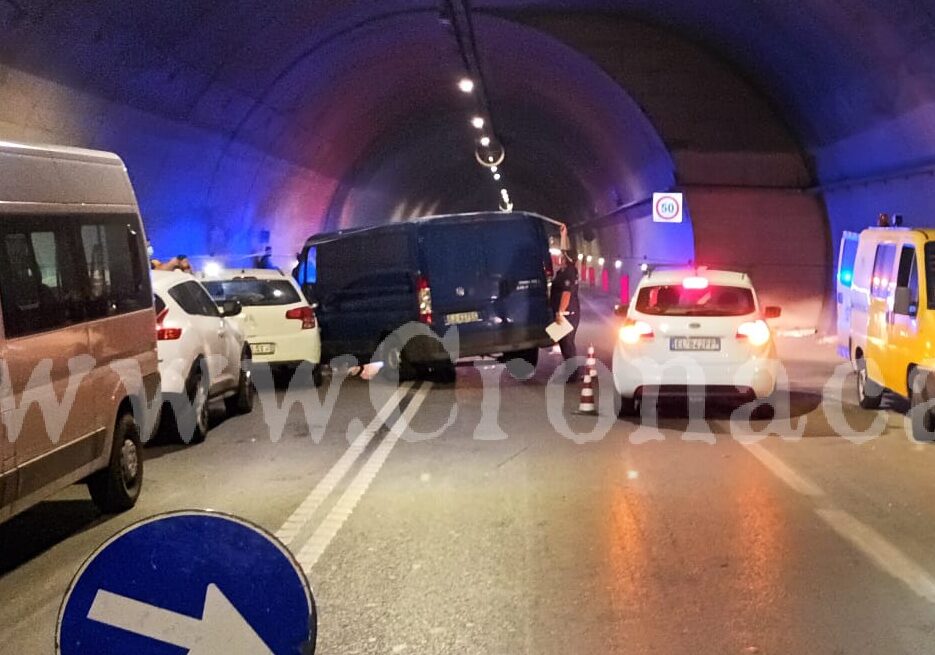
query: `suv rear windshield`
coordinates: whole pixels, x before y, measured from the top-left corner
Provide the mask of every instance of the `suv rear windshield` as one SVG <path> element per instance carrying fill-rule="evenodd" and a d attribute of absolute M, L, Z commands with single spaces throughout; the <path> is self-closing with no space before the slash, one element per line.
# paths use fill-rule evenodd
<path fill-rule="evenodd" d="M 640 290 L 636 304 L 636 311 L 644 314 L 666 316 L 742 316 L 756 312 L 752 290 L 743 287 L 711 285 L 703 289 L 687 289 L 681 285 L 661 286 L 645 287 Z"/>
<path fill-rule="evenodd" d="M 289 281 L 285 280 L 243 279 L 204 282 L 204 285 L 215 300 L 237 300 L 244 306 L 270 306 L 294 304 L 300 301 L 300 297 L 297 291 Z"/>

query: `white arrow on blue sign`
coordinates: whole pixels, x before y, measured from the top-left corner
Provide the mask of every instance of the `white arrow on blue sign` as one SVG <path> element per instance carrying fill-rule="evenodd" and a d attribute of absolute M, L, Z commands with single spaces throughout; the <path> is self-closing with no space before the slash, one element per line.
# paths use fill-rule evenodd
<path fill-rule="evenodd" d="M 59 655 L 104 655 L 133 653 L 137 655 L 248 655 L 313 654 L 317 622 L 314 600 L 306 578 L 286 548 L 266 531 L 238 518 L 212 512 L 190 511 L 161 515 L 129 527 L 106 542 L 82 566 L 65 597 L 59 617 L 56 645 Z"/>

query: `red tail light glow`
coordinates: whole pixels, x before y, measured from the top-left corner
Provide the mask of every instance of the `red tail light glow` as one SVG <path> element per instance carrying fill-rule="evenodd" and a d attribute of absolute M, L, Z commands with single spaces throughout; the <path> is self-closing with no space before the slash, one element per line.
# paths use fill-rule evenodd
<path fill-rule="evenodd" d="M 766 322 L 762 320 L 755 320 L 757 321 L 746 322 L 740 325 L 736 335 L 738 339 L 745 339 L 752 345 L 756 347 L 762 346 L 769 342 L 771 335 L 770 329 Z"/>
<path fill-rule="evenodd" d="M 309 305 L 288 310 L 285 315 L 286 319 L 302 321 L 302 329 L 314 329 L 317 324 L 316 317 L 313 309 Z"/>
<path fill-rule="evenodd" d="M 180 339 L 182 334 L 182 328 L 178 327 L 167 327 L 163 325 L 165 319 L 168 313 L 168 308 L 164 308 L 156 317 L 156 335 L 158 341 L 170 341 Z"/>
<path fill-rule="evenodd" d="M 430 285 L 428 280 L 424 275 L 420 275 L 417 280 L 417 285 L 419 308 L 419 321 L 428 325 L 433 324 L 433 319 L 432 298 Z"/>
<path fill-rule="evenodd" d="M 627 319 L 624 323 L 619 332 L 619 337 L 622 342 L 629 345 L 634 345 L 643 340 L 650 340 L 654 338 L 654 333 L 651 325 L 643 321 Z"/>

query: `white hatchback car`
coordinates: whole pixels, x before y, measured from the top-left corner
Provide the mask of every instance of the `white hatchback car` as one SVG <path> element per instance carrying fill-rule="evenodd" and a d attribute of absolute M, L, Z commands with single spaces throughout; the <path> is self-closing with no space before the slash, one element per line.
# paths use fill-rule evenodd
<path fill-rule="evenodd" d="M 218 302 L 238 301 L 244 310 L 237 318 L 250 345 L 254 362 L 294 368 L 306 362 L 312 364 L 312 375 L 315 386 L 321 386 L 321 339 L 313 307 L 307 302 L 295 280 L 276 269 L 239 269 L 216 272 L 202 280 L 210 295 Z"/>
<path fill-rule="evenodd" d="M 686 395 L 690 388 L 703 389 L 706 395 L 753 399 L 767 397 L 774 391 L 779 364 L 772 332 L 765 319 L 778 317 L 782 311 L 777 307 L 761 308 L 750 278 L 744 273 L 698 269 L 684 270 L 661 270 L 650 272 L 641 280 L 629 306 L 618 308 L 617 314 L 624 318 L 614 350 L 613 369 L 616 389 L 622 400 L 621 414 L 632 414 L 638 411 L 643 395 Z"/>
<path fill-rule="evenodd" d="M 255 394 L 250 368 L 251 353 L 240 327 L 231 317 L 240 311 L 235 301 L 219 307 L 201 284 L 190 275 L 182 272 L 152 271 L 157 321 L 157 344 L 164 402 L 162 419 L 172 421 L 184 441 L 200 442 L 205 438 L 208 428 L 208 401 L 223 397 L 229 415 L 252 412 Z"/>

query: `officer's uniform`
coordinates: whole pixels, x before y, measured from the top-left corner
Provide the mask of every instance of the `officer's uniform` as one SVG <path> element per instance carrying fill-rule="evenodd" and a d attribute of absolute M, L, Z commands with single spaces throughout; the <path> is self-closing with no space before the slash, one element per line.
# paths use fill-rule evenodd
<path fill-rule="evenodd" d="M 557 314 L 561 307 L 561 299 L 564 292 L 570 292 L 571 296 L 566 312 L 565 319 L 570 322 L 574 329 L 558 342 L 565 360 L 576 357 L 575 339 L 580 320 L 579 283 L 579 277 L 577 269 L 574 265 L 565 265 L 555 275 L 552 281 L 550 303 L 553 314 Z"/>

